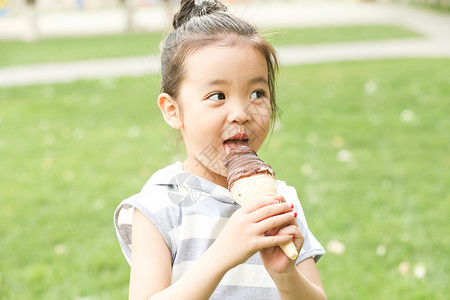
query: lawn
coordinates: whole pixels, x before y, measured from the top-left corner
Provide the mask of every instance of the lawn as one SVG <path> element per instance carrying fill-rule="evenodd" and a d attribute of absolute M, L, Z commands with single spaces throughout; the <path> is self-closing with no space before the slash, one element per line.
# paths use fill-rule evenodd
<path fill-rule="evenodd" d="M 0 41 L 0 66 L 5 66 L 78 60 L 133 56 L 142 55 L 158 55 L 160 41 L 165 34 L 161 32 L 150 32 L 148 33 L 141 33 L 105 36 L 72 38 L 48 39 L 41 40 L 34 43 L 26 43 L 18 41 Z M 420 35 L 400 27 L 384 25 L 374 26 L 361 26 L 328 27 L 310 28 L 284 29 L 277 30 L 275 35 L 268 29 L 266 33 L 271 35 L 268 39 L 275 45 L 284 45 L 345 42 L 363 40 L 373 40 L 415 37 Z"/>
<path fill-rule="evenodd" d="M 448 96 L 450 92 L 450 59 L 405 59 L 375 61 L 334 63 L 284 68 L 279 87 L 279 104 L 283 112 L 270 143 L 261 150 L 261 157 L 273 165 L 279 178 L 298 188 L 310 227 L 322 244 L 330 250 L 317 264 L 330 299 L 443 299 L 449 295 L 448 220 L 450 213 L 450 164 L 448 134 L 450 127 Z M 114 209 L 121 200 L 137 192 L 154 171 L 182 157 L 182 145 L 177 146 L 177 134 L 165 125 L 155 103 L 160 80 L 156 75 L 140 78 L 104 79 L 97 81 L 81 81 L 74 83 L 0 89 L 0 152 L 1 162 L 0 183 L 0 299 L 126 299 L 129 269 L 116 239 L 112 217 Z M 328 246 L 333 241 L 346 247 L 340 255 Z"/>

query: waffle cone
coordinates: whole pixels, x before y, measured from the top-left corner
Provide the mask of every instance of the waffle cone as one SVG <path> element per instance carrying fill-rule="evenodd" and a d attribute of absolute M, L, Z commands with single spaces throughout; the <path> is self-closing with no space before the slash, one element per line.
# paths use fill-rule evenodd
<path fill-rule="evenodd" d="M 268 174 L 259 174 L 248 177 L 245 177 L 240 179 L 235 182 L 231 188 L 230 192 L 233 198 L 239 205 L 244 206 L 253 201 L 256 201 L 261 198 L 268 195 L 275 195 L 277 192 L 277 184 L 276 179 L 272 176 Z M 294 243 L 291 241 L 287 243 L 279 246 L 284 252 L 291 260 L 297 259 L 298 253 Z"/>
<path fill-rule="evenodd" d="M 233 185 L 230 191 L 233 198 L 239 205 L 243 206 L 250 201 L 256 200 L 264 196 L 268 195 L 272 195 L 276 194 L 277 190 L 277 184 L 275 179 L 273 176 L 266 174 L 256 175 L 248 177 L 244 177 L 236 181 Z"/>

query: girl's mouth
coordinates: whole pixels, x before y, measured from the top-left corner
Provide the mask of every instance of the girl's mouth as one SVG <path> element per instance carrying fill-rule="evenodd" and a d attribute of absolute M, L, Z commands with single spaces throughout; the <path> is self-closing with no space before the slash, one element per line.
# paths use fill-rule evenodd
<path fill-rule="evenodd" d="M 245 133 L 239 133 L 235 135 L 226 140 L 225 140 L 223 144 L 226 155 L 228 155 L 230 153 L 231 149 L 237 148 L 243 146 L 248 146 L 248 142 L 249 138 Z"/>

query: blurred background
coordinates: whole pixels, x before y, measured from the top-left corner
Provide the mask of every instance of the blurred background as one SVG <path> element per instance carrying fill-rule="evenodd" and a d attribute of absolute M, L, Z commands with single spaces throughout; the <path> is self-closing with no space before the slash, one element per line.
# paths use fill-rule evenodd
<path fill-rule="evenodd" d="M 164 29 L 170 28 L 171 18 L 178 5 L 178 0 L 0 0 L 0 38 L 21 39 L 25 41 L 33 41 L 37 39 L 55 36 L 80 35 L 93 35 L 101 33 L 109 33 Z M 313 1 L 295 0 L 276 1 L 276 5 L 289 5 L 300 2 L 314 4 L 326 3 L 333 4 L 357 2 L 400 3 L 414 5 L 448 12 L 450 8 L 450 0 L 444 0 L 341 0 L 327 1 L 319 0 Z M 257 2 L 261 4 L 275 4 L 274 0 L 245 1 L 241 0 L 228 0 L 224 3 L 233 5 L 238 4 L 245 8 L 245 4 Z M 272 24 L 279 24 L 283 19 L 275 20 Z"/>
<path fill-rule="evenodd" d="M 256 24 L 279 53 L 282 69 L 278 83 L 278 100 L 282 113 L 271 138 L 260 151 L 260 156 L 274 167 L 279 178 L 296 187 L 311 230 L 328 252 L 317 264 L 329 299 L 446 299 L 449 294 L 450 246 L 448 217 L 450 213 L 450 4 L 449 0 L 382 1 L 226 0 L 231 12 Z M 178 9 L 179 1 L 143 0 L 0 0 L 0 258 L 0 299 L 125 299 L 128 293 L 129 268 L 117 242 L 113 222 L 113 213 L 120 201 L 138 192 L 155 171 L 184 157 L 183 148 L 177 141 L 177 134 L 165 124 L 156 105 L 160 79 L 158 59 L 159 43 L 171 29 L 172 14 Z"/>

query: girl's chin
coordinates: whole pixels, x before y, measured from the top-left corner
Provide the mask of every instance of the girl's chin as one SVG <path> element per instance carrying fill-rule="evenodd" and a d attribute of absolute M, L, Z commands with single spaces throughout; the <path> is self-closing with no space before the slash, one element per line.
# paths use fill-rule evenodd
<path fill-rule="evenodd" d="M 208 180 L 218 185 L 220 185 L 228 189 L 228 185 L 226 173 L 224 168 L 220 170 L 218 169 L 211 168 L 210 170 L 208 167 L 208 171 L 204 172 L 202 173 L 204 174 L 197 174 L 199 175 L 203 178 Z"/>
<path fill-rule="evenodd" d="M 216 172 L 214 172 L 218 175 L 226 178 L 227 176 L 227 174 L 225 168 L 224 168 L 220 170 L 219 170 Z"/>
<path fill-rule="evenodd" d="M 183 163 L 183 168 L 184 170 L 213 182 L 219 182 L 226 181 L 227 175 L 223 162 L 218 164 L 212 164 L 208 161 L 203 161 L 197 158 L 195 162 L 187 160 Z"/>
<path fill-rule="evenodd" d="M 206 166 L 209 170 L 210 171 L 216 175 L 221 177 L 225 177 L 226 179 L 227 175 L 226 170 L 224 166 L 223 165 L 219 166 L 210 166 L 206 165 Z"/>

